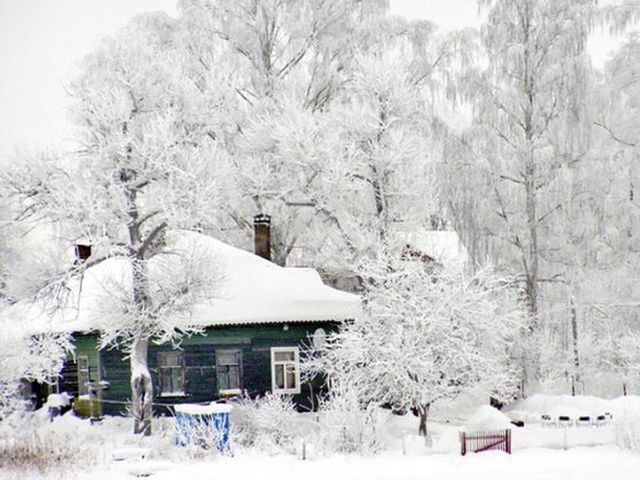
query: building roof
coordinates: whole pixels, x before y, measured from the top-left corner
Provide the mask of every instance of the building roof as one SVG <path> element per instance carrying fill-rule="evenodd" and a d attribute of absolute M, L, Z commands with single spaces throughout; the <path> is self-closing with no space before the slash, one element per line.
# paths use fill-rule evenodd
<path fill-rule="evenodd" d="M 325 286 L 315 269 L 281 267 L 253 254 L 198 233 L 181 231 L 167 235 L 167 247 L 171 254 L 156 257 L 149 265 L 149 276 L 171 275 L 172 270 L 170 264 L 180 254 L 186 256 L 195 252 L 204 259 L 202 263 L 213 266 L 216 271 L 213 291 L 210 299 L 198 301 L 183 321 L 192 326 L 212 326 L 335 320 L 339 321 L 356 318 L 362 313 L 360 297 Z M 0 319 L 24 324 L 26 331 L 64 331 L 87 332 L 99 329 L 101 318 L 108 314 L 109 302 L 104 300 L 116 290 L 130 291 L 132 273 L 129 259 L 122 257 L 113 257 L 87 269 L 82 276 L 69 282 L 69 294 L 64 306 L 53 309 L 50 301 L 21 302 L 0 313 Z"/>
<path fill-rule="evenodd" d="M 401 232 L 401 238 L 411 248 L 434 259 L 442 264 L 455 269 L 465 267 L 469 260 L 469 255 L 464 245 L 461 241 L 456 231 L 450 230 L 437 231 L 433 230 L 416 229 L 409 231 Z"/>

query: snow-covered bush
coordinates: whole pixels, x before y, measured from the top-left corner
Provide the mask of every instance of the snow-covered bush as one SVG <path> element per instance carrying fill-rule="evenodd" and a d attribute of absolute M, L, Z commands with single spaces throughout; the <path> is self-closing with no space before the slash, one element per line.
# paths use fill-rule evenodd
<path fill-rule="evenodd" d="M 365 454 L 374 453 L 380 449 L 381 445 L 380 436 L 382 432 L 383 422 L 380 410 L 374 403 L 364 403 L 360 400 L 357 390 L 334 385 L 329 396 L 321 400 L 319 407 L 317 436 L 313 439 L 325 453 L 354 453 Z"/>
<path fill-rule="evenodd" d="M 291 453 L 295 452 L 296 446 L 296 431 L 295 426 L 297 414 L 292 400 L 290 396 L 269 393 L 255 399 L 245 398 L 236 405 L 231 415 L 231 430 L 233 443 L 245 447 L 255 447 L 261 450 L 272 453 L 283 451 Z"/>
<path fill-rule="evenodd" d="M 26 404 L 21 394 L 21 382 L 25 380 L 45 382 L 49 381 L 56 376 L 62 367 L 64 358 L 72 346 L 68 334 L 48 333 L 30 335 L 24 325 L 17 325 L 9 319 L 0 318 L 0 418 L 4 418 L 14 412 L 23 410 Z"/>
<path fill-rule="evenodd" d="M 180 439 L 185 443 L 184 450 L 188 458 L 193 459 L 198 459 L 214 457 L 221 453 L 227 453 L 220 450 L 224 444 L 224 438 L 225 432 L 221 429 L 217 428 L 213 421 L 196 421 L 190 423 L 188 428 L 181 430 Z"/>
<path fill-rule="evenodd" d="M 431 268 L 423 262 L 403 261 L 395 257 L 382 255 L 378 262 L 363 266 L 367 278 L 365 295 L 369 314 L 343 326 L 339 332 L 329 335 L 325 344 L 306 353 L 305 369 L 312 372 L 323 372 L 335 384 L 347 385 L 356 392 L 360 402 L 391 406 L 398 410 L 414 410 L 420 415 L 419 434 L 427 436 L 427 418 L 430 407 L 436 402 L 449 401 L 464 392 L 481 387 L 499 400 L 509 400 L 515 391 L 517 374 L 510 349 L 520 334 L 524 313 L 518 301 L 510 279 L 498 277 L 489 269 L 481 270 L 472 276 L 453 270 Z"/>
<path fill-rule="evenodd" d="M 0 423 L 0 471 L 18 470 L 23 473 L 27 470 L 48 471 L 60 469 L 71 470 L 78 468 L 85 468 L 96 461 L 99 457 L 99 439 L 89 436 L 90 432 L 84 431 L 91 427 L 86 422 L 71 415 L 65 415 L 50 421 L 44 411 L 36 412 L 16 412 L 3 419 Z"/>
<path fill-rule="evenodd" d="M 640 451 L 640 397 L 636 396 L 620 397 L 615 402 L 614 422 L 615 428 L 616 444 L 621 448 L 636 451 Z"/>

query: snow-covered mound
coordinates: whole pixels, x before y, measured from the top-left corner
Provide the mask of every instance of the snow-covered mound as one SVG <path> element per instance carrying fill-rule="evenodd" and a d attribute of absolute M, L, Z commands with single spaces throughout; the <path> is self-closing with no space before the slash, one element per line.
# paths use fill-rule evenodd
<path fill-rule="evenodd" d="M 549 415 L 553 420 L 560 416 L 567 416 L 574 420 L 582 416 L 596 417 L 610 412 L 613 416 L 632 410 L 640 411 L 640 397 L 632 395 L 611 400 L 592 396 L 580 396 L 537 394 L 512 404 L 508 413 L 511 418 L 531 422 L 539 422 L 542 415 Z"/>
<path fill-rule="evenodd" d="M 611 407 L 611 412 L 615 414 L 622 414 L 626 412 L 635 412 L 640 415 L 640 396 L 634 395 L 627 395 L 629 396 L 624 396 L 608 401 Z"/>
<path fill-rule="evenodd" d="M 469 418 L 465 424 L 465 430 L 468 432 L 473 432 L 499 430 L 510 428 L 512 425 L 510 419 L 502 412 L 488 405 L 483 405 L 477 409 L 475 413 Z"/>

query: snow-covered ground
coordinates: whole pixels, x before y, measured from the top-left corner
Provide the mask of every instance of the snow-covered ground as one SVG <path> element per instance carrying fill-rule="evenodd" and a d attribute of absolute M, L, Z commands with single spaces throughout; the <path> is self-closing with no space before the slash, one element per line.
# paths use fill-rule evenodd
<path fill-rule="evenodd" d="M 510 456 L 496 452 L 463 457 L 451 454 L 423 455 L 403 455 L 393 452 L 369 458 L 340 456 L 323 459 L 304 461 L 291 456 L 269 456 L 252 455 L 221 458 L 214 461 L 196 461 L 188 463 L 176 463 L 160 460 L 154 460 L 139 462 L 125 461 L 78 473 L 68 478 L 100 480 L 128 480 L 147 475 L 156 480 L 235 478 L 241 479 L 258 478 L 262 480 L 365 479 L 459 479 L 490 480 L 512 479 L 525 480 L 588 479 L 628 480 L 635 478 L 640 470 L 640 456 L 618 450 L 613 446 L 589 448 L 581 447 L 566 451 L 549 449 L 525 449 Z M 0 475 L 1 478 L 18 478 L 26 480 L 56 479 L 61 478 L 59 473 L 44 476 L 23 473 L 16 477 Z"/>
<path fill-rule="evenodd" d="M 0 479 L 48 480 L 61 478 L 103 480 L 131 479 L 145 477 L 159 480 L 229 478 L 251 478 L 287 480 L 340 478 L 357 479 L 521 479 L 596 479 L 623 480 L 636 478 L 640 469 L 640 454 L 616 446 L 621 427 L 614 421 L 605 426 L 560 428 L 543 426 L 537 419 L 538 411 L 567 413 L 600 412 L 604 407 L 620 419 L 630 408 L 633 412 L 640 410 L 640 397 L 605 400 L 593 397 L 569 397 L 537 395 L 515 405 L 506 414 L 528 415 L 529 421 L 524 428 L 513 428 L 513 454 L 490 452 L 461 456 L 459 452 L 458 431 L 477 425 L 490 427 L 504 422 L 504 414 L 484 407 L 467 415 L 467 422 L 454 421 L 436 410 L 435 419 L 429 425 L 433 443 L 427 447 L 421 438 L 414 435 L 418 423 L 413 415 L 397 416 L 382 412 L 387 420 L 382 440 L 383 446 L 381 453 L 367 455 L 321 454 L 315 451 L 312 438 L 307 437 L 306 460 L 301 459 L 301 445 L 294 445 L 288 453 L 268 454 L 259 450 L 237 447 L 232 456 L 190 455 L 183 449 L 172 446 L 173 419 L 156 419 L 154 435 L 150 438 L 138 438 L 130 434 L 130 420 L 122 418 L 106 418 L 102 424 L 90 425 L 88 421 L 66 415 L 53 421 L 39 424 L 40 434 L 63 442 L 68 441 L 80 445 L 92 444 L 93 456 L 81 462 L 79 469 L 63 473 L 58 468 L 45 473 L 25 469 L 0 471 Z M 300 415 L 301 425 L 313 420 L 310 415 Z"/>

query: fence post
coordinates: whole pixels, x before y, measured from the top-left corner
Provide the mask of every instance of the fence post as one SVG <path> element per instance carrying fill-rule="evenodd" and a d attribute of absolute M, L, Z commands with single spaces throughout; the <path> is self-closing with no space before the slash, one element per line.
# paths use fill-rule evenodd
<path fill-rule="evenodd" d="M 512 441 L 511 433 L 511 429 L 507 429 L 506 432 L 506 452 L 509 454 L 511 454 L 512 450 L 512 445 L 511 441 Z"/>
<path fill-rule="evenodd" d="M 465 432 L 461 432 L 461 438 L 460 436 L 461 442 L 461 455 L 463 455 L 463 457 L 466 453 L 466 434 Z"/>

